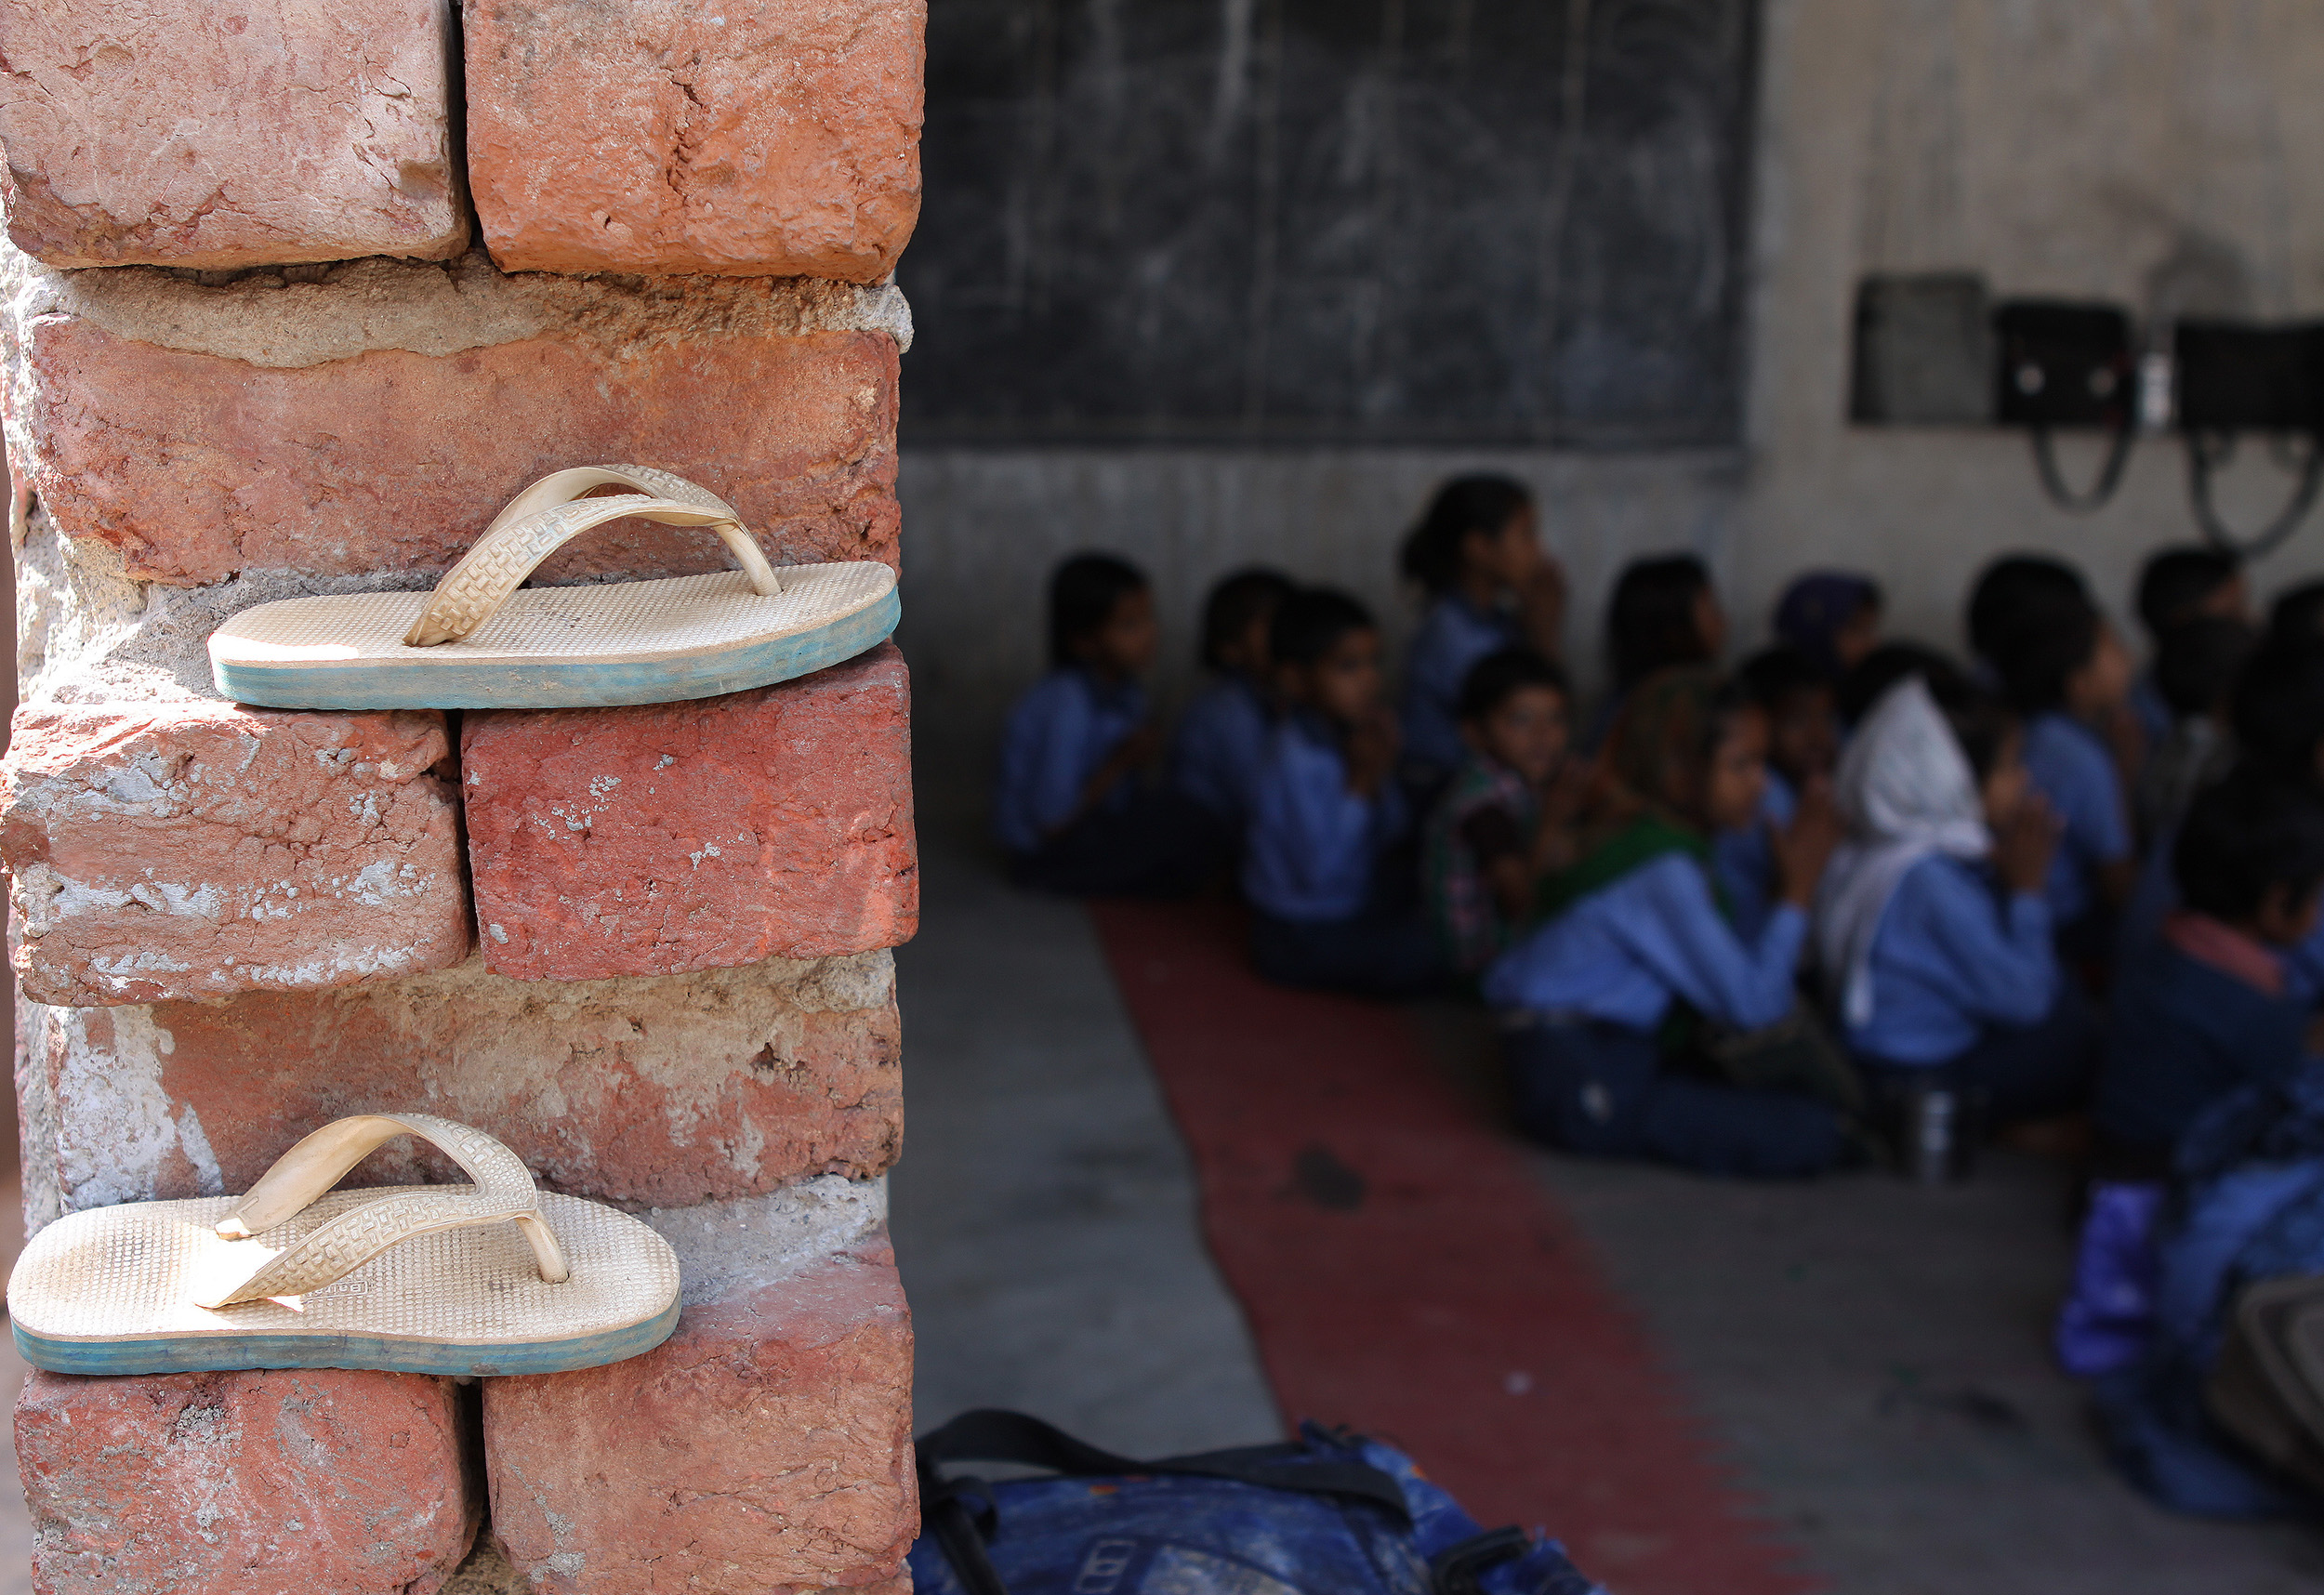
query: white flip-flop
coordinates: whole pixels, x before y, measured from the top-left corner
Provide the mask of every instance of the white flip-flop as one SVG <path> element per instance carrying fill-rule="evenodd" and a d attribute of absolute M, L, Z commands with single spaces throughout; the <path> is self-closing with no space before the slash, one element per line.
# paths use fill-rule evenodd
<path fill-rule="evenodd" d="M 231 617 L 208 639 L 215 683 L 225 697 L 257 706 L 328 709 L 572 707 L 667 702 L 715 695 L 799 677 L 861 653 L 890 636 L 901 615 L 893 569 L 873 560 L 774 568 L 728 504 L 690 481 L 648 467 L 615 465 L 570 468 L 541 479 L 510 502 L 431 593 L 388 592 L 298 598 L 257 606 Z M 701 575 L 591 586 L 522 588 L 526 576 L 561 546 L 594 527 L 628 516 L 716 531 L 742 569 Z M 635 491 L 607 498 L 578 496 L 609 484 Z"/>
<path fill-rule="evenodd" d="M 668 1244 L 644 1223 L 598 1203 L 538 1191 L 521 1159 L 489 1134 L 430 1114 L 397 1114 L 343 1118 L 303 1138 L 245 1195 L 131 1204 L 66 1215 L 33 1236 L 17 1264 L 6 1295 L 16 1345 L 27 1362 L 51 1371 L 95 1376 L 310 1366 L 477 1376 L 542 1373 L 601 1365 L 650 1351 L 671 1334 L 679 1314 L 679 1264 Z M 344 1174 L 376 1148 L 404 1133 L 425 1138 L 460 1164 L 473 1185 L 330 1190 Z"/>

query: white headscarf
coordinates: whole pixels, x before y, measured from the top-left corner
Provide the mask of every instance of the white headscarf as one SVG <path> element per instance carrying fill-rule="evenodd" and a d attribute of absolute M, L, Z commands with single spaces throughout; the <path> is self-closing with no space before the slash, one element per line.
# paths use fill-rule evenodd
<path fill-rule="evenodd" d="M 1934 852 L 1967 859 L 1987 856 L 1992 844 L 1974 772 L 1922 679 L 1914 675 L 1891 688 L 1863 719 L 1842 756 L 1836 776 L 1834 798 L 1849 831 L 1823 876 L 1816 900 L 1817 945 L 1827 978 L 1842 980 L 1841 1015 L 1849 1026 L 1861 1026 L 1872 1018 L 1873 995 L 1868 961 L 1885 909 L 1906 873 Z"/>

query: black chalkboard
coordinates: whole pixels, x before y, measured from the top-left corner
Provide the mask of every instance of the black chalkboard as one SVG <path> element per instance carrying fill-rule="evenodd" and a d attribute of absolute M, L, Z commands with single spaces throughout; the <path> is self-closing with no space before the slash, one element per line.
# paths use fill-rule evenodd
<path fill-rule="evenodd" d="M 1740 431 L 1742 299 L 1755 6 L 1742 0 L 931 0 L 923 219 L 900 271 L 919 327 L 904 386 L 906 442 L 1550 442 L 1613 447 L 1732 442 Z"/>

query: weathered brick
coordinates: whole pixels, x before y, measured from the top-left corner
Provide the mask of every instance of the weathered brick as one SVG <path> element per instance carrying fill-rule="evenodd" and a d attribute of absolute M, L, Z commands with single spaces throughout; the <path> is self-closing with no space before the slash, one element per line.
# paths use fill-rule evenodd
<path fill-rule="evenodd" d="M 877 281 L 892 268 L 917 221 L 920 190 L 918 147 L 922 104 L 924 0 L 781 0 L 713 11 L 682 0 L 640 0 L 613 7 L 588 0 L 472 0 L 463 7 L 469 112 L 466 131 L 469 175 L 487 246 L 505 270 L 586 272 L 774 274 Z"/>
<path fill-rule="evenodd" d="M 462 782 L 482 954 L 487 969 L 518 980 L 587 980 L 744 966 L 772 956 L 805 958 L 900 945 L 917 928 L 918 890 L 909 761 L 907 675 L 900 653 L 891 645 L 796 681 L 694 702 L 611 709 L 470 714 L 463 723 Z"/>
<path fill-rule="evenodd" d="M 451 269 L 376 261 L 328 269 L 324 282 L 245 281 L 208 289 L 155 272 L 80 274 L 20 295 L 7 400 L 34 489 L 67 537 L 101 538 L 122 550 L 129 577 L 181 585 L 211 584 L 247 570 L 294 570 L 314 578 L 387 571 L 430 576 L 456 560 L 508 498 L 546 471 L 577 464 L 632 461 L 676 470 L 730 499 L 777 561 L 896 559 L 894 425 L 901 300 L 892 291 L 760 280 L 645 285 L 501 276 L 474 256 Z M 628 521 L 599 530 L 550 560 L 536 580 L 679 574 L 725 568 L 727 552 L 709 534 Z"/>
<path fill-rule="evenodd" d="M 485 1445 L 495 1535 L 541 1595 L 670 1595 L 701 1590 L 764 1591 L 768 1595 L 891 1586 L 917 1532 L 917 1497 L 910 1450 L 912 1340 L 909 1316 L 883 1232 L 863 1236 L 819 1257 L 766 1248 L 754 1257 L 750 1233 L 776 1197 L 715 1213 L 649 1214 L 680 1252 L 686 1302 L 677 1332 L 657 1351 L 604 1369 L 485 1381 Z"/>
<path fill-rule="evenodd" d="M 525 984 L 489 974 L 475 958 L 453 970 L 315 994 L 255 994 L 220 1002 L 99 1008 L 20 1006 L 19 1088 L 26 1116 L 26 1209 L 36 1224 L 63 1211 L 125 1201 L 242 1192 L 301 1135 L 336 1117 L 387 1108 L 418 1109 L 490 1129 L 554 1189 L 626 1203 L 680 1206 L 762 1193 L 824 1171 L 875 1175 L 893 1162 L 901 1132 L 899 1033 L 890 957 L 884 954 L 642 980 Z M 353 1178 L 361 1184 L 453 1179 L 442 1160 L 399 1140 L 375 1154 Z"/>
<path fill-rule="evenodd" d="M 34 1535 L 34 1581 L 50 1595 L 429 1595 L 462 1560 L 476 1532 L 482 1498 L 454 1381 L 417 1376 L 324 1370 L 94 1378 L 33 1372 L 15 1406 L 15 1444 Z"/>
<path fill-rule="evenodd" d="M 6 145 L 7 231 L 20 248 L 63 268 L 152 263 L 216 269 L 392 255 L 439 258 L 460 252 L 468 238 L 461 177 L 450 130 L 450 20 L 445 0 L 351 0 L 333 6 L 248 0 L 227 8 L 190 0 L 5 0 L 0 8 L 0 144 Z"/>
<path fill-rule="evenodd" d="M 84 706 L 35 705 L 18 709 L 0 782 L 0 857 L 12 877 L 14 957 L 25 995 L 40 1002 L 87 1006 L 223 996 L 242 992 L 313 990 L 450 967 L 467 956 L 470 927 L 453 787 L 429 772 L 450 756 L 442 713 L 292 714 L 193 702 Z"/>

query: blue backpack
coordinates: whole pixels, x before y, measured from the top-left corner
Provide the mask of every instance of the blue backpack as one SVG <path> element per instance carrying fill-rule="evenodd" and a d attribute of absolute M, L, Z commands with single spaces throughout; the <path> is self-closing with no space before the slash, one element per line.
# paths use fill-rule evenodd
<path fill-rule="evenodd" d="M 1377 1442 L 1303 1425 L 1300 1442 L 1141 1462 L 1092 1448 L 1036 1419 L 1013 1412 L 978 1409 L 918 1440 L 924 1531 L 908 1557 L 917 1595 L 1604 1595 L 1551 1541 L 1532 1539 L 1516 1527 L 1486 1532 L 1400 1453 Z M 946 1463 L 995 1461 L 1046 1470 L 1054 1476 L 994 1482 L 944 1474 Z"/>
<path fill-rule="evenodd" d="M 2167 1505 L 2199 1516 L 2268 1517 L 2302 1509 L 2301 1493 L 2220 1427 L 2205 1394 L 2229 1335 L 2237 1303 L 2250 1288 L 2271 1281 L 2324 1273 L 2324 1073 L 2312 1071 L 2241 1088 L 2199 1118 L 2182 1140 L 2176 1154 L 2178 1187 L 2175 1208 L 2159 1231 L 2153 1336 L 2143 1360 L 2092 1385 L 2116 1460 L 2133 1482 Z"/>

